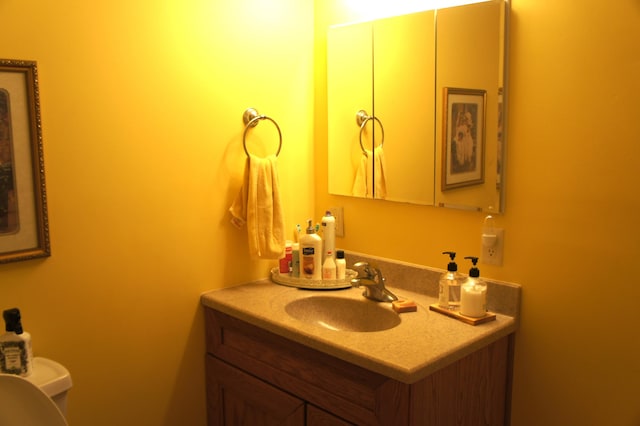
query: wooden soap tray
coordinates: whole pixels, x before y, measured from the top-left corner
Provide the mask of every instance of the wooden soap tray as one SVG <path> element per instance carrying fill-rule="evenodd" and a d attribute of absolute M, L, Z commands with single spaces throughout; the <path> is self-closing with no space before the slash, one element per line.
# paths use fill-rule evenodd
<path fill-rule="evenodd" d="M 476 325 L 492 321 L 496 319 L 496 314 L 491 312 L 487 312 L 484 317 L 471 317 L 463 315 L 459 312 L 440 307 L 438 304 L 431 304 L 429 307 L 430 310 L 443 314 L 450 317 L 472 325 Z"/>

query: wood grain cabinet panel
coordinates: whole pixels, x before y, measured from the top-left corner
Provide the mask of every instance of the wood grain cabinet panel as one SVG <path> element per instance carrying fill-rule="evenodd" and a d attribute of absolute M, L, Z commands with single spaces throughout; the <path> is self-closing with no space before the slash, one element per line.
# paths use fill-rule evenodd
<path fill-rule="evenodd" d="M 207 356 L 207 398 L 209 425 L 296 425 L 300 424 L 333 426 L 362 425 L 402 426 L 407 425 L 456 426 L 501 426 L 509 424 L 513 336 L 507 336 L 479 350 L 414 384 L 405 384 L 297 343 L 210 308 L 205 308 Z"/>

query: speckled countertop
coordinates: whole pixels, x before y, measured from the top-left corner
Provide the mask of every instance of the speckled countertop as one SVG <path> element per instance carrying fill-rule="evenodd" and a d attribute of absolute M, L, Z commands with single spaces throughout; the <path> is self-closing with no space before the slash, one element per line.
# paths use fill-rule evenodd
<path fill-rule="evenodd" d="M 316 324 L 294 318 L 286 312 L 285 306 L 294 300 L 311 297 L 326 296 L 363 299 L 362 289 L 351 288 L 327 291 L 304 290 L 280 285 L 268 280 L 263 280 L 204 293 L 201 297 L 202 304 L 299 343 L 405 383 L 413 383 L 473 352 L 517 330 L 519 309 L 520 286 L 508 283 L 489 282 L 488 301 L 489 309 L 497 313 L 497 320 L 473 326 L 429 310 L 429 305 L 437 302 L 433 289 L 433 279 L 437 279 L 439 270 L 398 263 L 404 282 L 414 285 L 393 286 L 394 281 L 387 274 L 387 287 L 400 298 L 416 301 L 419 309 L 415 312 L 400 313 L 400 325 L 383 331 L 364 332 L 331 330 Z M 422 287 L 425 292 L 415 292 L 416 279 L 430 281 Z M 496 297 L 502 298 L 506 292 L 509 299 L 496 301 Z M 391 310 L 391 304 L 382 303 L 383 308 Z M 506 307 L 499 310 L 491 306 Z M 509 315 L 500 312 L 506 309 Z M 359 260 L 364 255 L 356 255 Z"/>

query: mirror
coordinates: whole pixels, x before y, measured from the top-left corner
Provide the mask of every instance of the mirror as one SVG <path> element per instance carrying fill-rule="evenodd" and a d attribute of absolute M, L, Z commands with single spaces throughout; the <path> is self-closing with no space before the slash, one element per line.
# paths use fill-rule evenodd
<path fill-rule="evenodd" d="M 503 212 L 504 95 L 505 33 L 508 4 L 505 0 L 493 1 L 421 12 L 364 22 L 329 27 L 327 40 L 328 152 L 329 193 L 333 194 L 382 199 L 392 201 L 495 212 Z"/>

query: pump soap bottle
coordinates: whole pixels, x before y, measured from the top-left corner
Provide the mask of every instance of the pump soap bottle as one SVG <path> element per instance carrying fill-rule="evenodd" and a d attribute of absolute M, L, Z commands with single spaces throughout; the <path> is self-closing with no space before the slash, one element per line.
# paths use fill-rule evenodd
<path fill-rule="evenodd" d="M 443 273 L 439 281 L 439 296 L 438 305 L 442 308 L 453 310 L 458 310 L 460 306 L 460 286 L 462 278 L 457 271 L 457 265 L 455 261 L 456 252 L 447 251 L 442 253 L 449 255 L 450 261 L 447 266 L 447 271 Z"/>
<path fill-rule="evenodd" d="M 5 321 L 5 325 L 6 333 L 0 336 L 0 373 L 10 374 L 14 374 L 22 376 L 29 376 L 32 371 L 33 358 L 32 351 L 31 337 L 29 333 L 23 331 L 20 312 L 18 308 L 3 310 L 3 317 Z"/>
<path fill-rule="evenodd" d="M 487 311 L 486 304 L 486 295 L 487 287 L 485 283 L 480 277 L 480 271 L 476 266 L 478 259 L 477 257 L 469 256 L 464 258 L 472 261 L 473 265 L 469 272 L 469 279 L 461 286 L 461 296 L 460 313 L 463 315 L 477 318 L 485 316 Z"/>
<path fill-rule="evenodd" d="M 320 280 L 322 279 L 322 240 L 313 227 L 311 218 L 310 220 L 309 218 L 306 233 L 299 237 L 300 255 L 300 274 L 301 278 Z"/>

